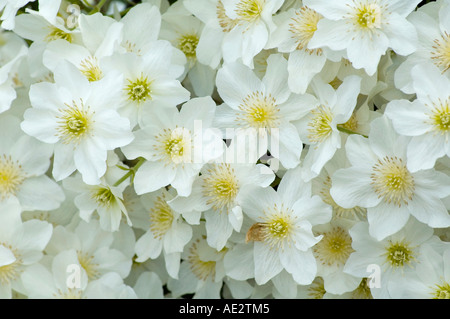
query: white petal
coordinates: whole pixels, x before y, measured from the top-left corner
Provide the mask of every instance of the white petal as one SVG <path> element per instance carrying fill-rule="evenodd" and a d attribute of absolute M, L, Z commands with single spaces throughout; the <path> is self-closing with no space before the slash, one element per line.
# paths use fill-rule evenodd
<path fill-rule="evenodd" d="M 233 109 L 238 109 L 238 106 L 242 103 L 243 99 L 254 92 L 261 90 L 261 82 L 251 69 L 239 63 L 235 62 L 233 63 L 225 64 L 217 73 L 216 84 L 218 91 L 223 100 Z"/>
<path fill-rule="evenodd" d="M 254 247 L 254 253 L 253 253 L 255 265 L 255 280 L 258 285 L 262 285 L 268 282 L 272 278 L 282 271 L 283 267 L 279 258 L 278 250 L 271 249 L 271 247 L 263 243 L 255 242 Z"/>
<path fill-rule="evenodd" d="M 337 170 L 332 176 L 332 186 L 330 190 L 330 194 L 338 205 L 345 208 L 352 208 L 356 206 L 367 207 L 373 207 L 379 204 L 381 200 L 376 194 L 371 185 L 370 171 L 356 167 L 352 167 L 350 168 Z"/>
<path fill-rule="evenodd" d="M 288 249 L 281 253 L 280 256 L 281 262 L 286 270 L 291 273 L 294 279 L 298 284 L 302 285 L 306 285 L 311 284 L 316 276 L 317 272 L 317 268 L 316 261 L 311 250 L 304 252 L 295 250 L 293 251 Z"/>
<path fill-rule="evenodd" d="M 2 245 L 0 247 L 0 267 L 6 266 L 11 264 L 16 261 L 16 257 L 14 255 L 11 250 L 6 247 Z"/>
<path fill-rule="evenodd" d="M 163 244 L 161 240 L 155 239 L 153 234 L 149 230 L 137 240 L 135 247 L 136 255 L 137 255 L 136 262 L 144 262 L 149 258 L 153 259 L 157 258 L 160 254 L 162 250 Z"/>
<path fill-rule="evenodd" d="M 238 244 L 232 248 L 228 251 L 224 258 L 224 265 L 227 276 L 236 280 L 246 280 L 254 277 L 254 270 L 253 249 L 253 245 L 249 244 Z"/>
<path fill-rule="evenodd" d="M 408 207 L 404 205 L 400 207 L 393 204 L 389 204 L 382 201 L 380 204 L 367 210 L 367 216 L 369 224 L 369 234 L 379 241 L 395 233 L 405 226 L 407 222 L 410 217 L 410 211 Z"/>
<path fill-rule="evenodd" d="M 37 177 L 29 178 L 23 182 L 17 195 L 24 210 L 52 210 L 58 208 L 65 199 L 64 193 L 58 184 L 57 184 L 51 179 L 45 175 Z"/>
<path fill-rule="evenodd" d="M 140 195 L 144 193 L 152 192 L 157 190 L 165 186 L 170 184 L 173 180 L 176 174 L 176 170 L 166 166 L 163 162 L 145 162 L 138 170 L 135 176 L 134 183 L 135 189 L 137 194 Z"/>

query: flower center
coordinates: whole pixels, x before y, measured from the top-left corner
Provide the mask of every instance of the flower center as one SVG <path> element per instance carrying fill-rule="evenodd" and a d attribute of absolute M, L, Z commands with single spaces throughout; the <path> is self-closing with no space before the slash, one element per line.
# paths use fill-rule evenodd
<path fill-rule="evenodd" d="M 239 19 L 237 20 L 251 22 L 249 23 L 255 22 L 259 19 L 265 3 L 265 0 L 242 0 L 236 5 L 236 9 L 235 11 Z"/>
<path fill-rule="evenodd" d="M 3 243 L 0 242 L 0 245 L 3 246 L 11 251 L 15 258 L 14 262 L 11 263 L 7 265 L 0 266 L 0 285 L 4 286 L 9 284 L 13 281 L 19 278 L 20 275 L 23 271 L 22 267 L 22 263 L 23 263 L 20 255 L 17 250 L 10 245 Z"/>
<path fill-rule="evenodd" d="M 413 177 L 406 167 L 406 164 L 400 159 L 396 157 L 389 157 L 387 156 L 381 160 L 379 159 L 377 163 L 373 167 L 373 172 L 371 175 L 372 182 L 371 183 L 374 190 L 378 196 L 383 198 L 385 202 L 394 204 L 400 207 L 403 204 L 408 205 L 408 201 L 411 200 L 414 194 L 414 188 L 415 186 Z"/>
<path fill-rule="evenodd" d="M 214 166 L 214 168 L 208 170 L 204 178 L 203 191 L 204 196 L 208 197 L 207 205 L 212 205 L 214 210 L 221 210 L 226 206 L 228 210 L 232 207 L 239 189 L 238 181 L 233 168 L 231 168 L 229 164 L 219 164 Z"/>
<path fill-rule="evenodd" d="M 292 34 L 292 38 L 296 41 L 298 51 L 303 49 L 310 53 L 316 52 L 318 55 L 322 50 L 311 50 L 306 48 L 308 44 L 317 29 L 317 24 L 321 18 L 320 14 L 306 6 L 304 6 L 295 12 L 295 17 L 292 18 L 292 23 L 289 24 L 290 27 L 289 30 Z"/>
<path fill-rule="evenodd" d="M 353 113 L 352 114 L 348 121 L 343 124 L 338 125 L 343 128 L 353 132 L 357 132 L 359 125 L 357 120 L 356 115 L 357 114 Z"/>
<path fill-rule="evenodd" d="M 429 115 L 429 120 L 426 122 L 432 125 L 435 132 L 444 135 L 450 133 L 450 97 L 446 99 L 448 100 L 442 101 L 439 99 L 438 103 L 435 104 L 431 107 L 433 111 Z"/>
<path fill-rule="evenodd" d="M 149 81 L 147 75 L 145 78 L 142 72 L 140 77 L 133 80 L 127 79 L 128 85 L 126 85 L 125 90 L 128 96 L 128 100 L 135 102 L 139 104 L 146 101 L 148 99 L 152 99 L 151 93 L 152 93 L 151 87 L 152 81 Z"/>
<path fill-rule="evenodd" d="M 293 237 L 295 230 L 295 218 L 297 217 L 292 216 L 292 210 L 286 208 L 282 204 L 280 208 L 277 204 L 264 211 L 263 222 L 257 223 L 251 226 L 246 235 L 246 241 L 260 241 L 268 244 L 271 248 L 284 249 L 284 245 L 291 245 L 293 242 Z"/>
<path fill-rule="evenodd" d="M 450 33 L 444 32 L 440 39 L 435 39 L 432 47 L 433 51 L 431 53 L 431 58 L 434 64 L 441 69 L 443 73 L 450 69 Z"/>
<path fill-rule="evenodd" d="M 192 272 L 198 279 L 202 281 L 207 281 L 209 278 L 212 282 L 215 278 L 216 272 L 216 260 L 204 260 L 201 256 L 201 243 L 199 238 L 189 247 L 189 254 L 187 260 L 190 265 L 190 268 Z"/>
<path fill-rule="evenodd" d="M 96 57 L 89 57 L 85 59 L 80 63 L 80 70 L 85 77 L 91 82 L 97 81 L 101 79 L 103 77 L 103 73 L 100 68 L 98 64 L 98 61 Z"/>
<path fill-rule="evenodd" d="M 81 99 L 79 104 L 72 100 L 72 105 L 66 104 L 66 108 L 62 109 L 59 109 L 60 113 L 57 117 L 59 126 L 57 128 L 58 135 L 62 140 L 64 144 L 74 143 L 75 144 L 79 144 L 81 140 L 89 134 L 91 127 L 93 122 L 91 118 L 92 116 L 89 106 L 85 107 L 83 102 Z"/>
<path fill-rule="evenodd" d="M 237 120 L 244 123 L 245 126 L 253 128 L 268 128 L 266 129 L 276 128 L 279 124 L 279 114 L 278 114 L 280 110 L 277 104 L 275 99 L 270 94 L 267 96 L 258 91 L 247 96 L 243 101 L 241 105 L 239 105 L 240 113 L 237 117 Z"/>
<path fill-rule="evenodd" d="M 354 251 L 351 246 L 352 240 L 350 236 L 347 231 L 340 227 L 334 227 L 332 230 L 324 233 L 322 233 L 323 237 L 315 246 L 313 249 L 319 261 L 324 265 L 332 266 L 331 265 L 343 266 L 352 252 Z"/>
<path fill-rule="evenodd" d="M 22 184 L 26 177 L 24 172 L 21 166 L 18 161 L 13 161 L 11 157 L 4 154 L 0 159 L 0 198 L 3 199 L 11 195 L 15 195 L 18 190 L 20 185 Z"/>
<path fill-rule="evenodd" d="M 107 207 L 111 206 L 115 201 L 115 197 L 110 188 L 106 187 L 99 187 L 94 190 L 92 197 L 100 206 Z"/>
<path fill-rule="evenodd" d="M 322 105 L 315 109 L 311 111 L 312 118 L 308 124 L 308 131 L 309 133 L 308 138 L 311 143 L 319 143 L 324 141 L 332 134 L 332 129 L 331 125 L 333 118 L 333 114 L 330 108 Z"/>
<path fill-rule="evenodd" d="M 369 29 L 371 30 L 376 28 L 380 28 L 381 22 L 381 11 L 382 13 L 381 7 L 377 4 L 373 3 L 369 4 L 360 3 L 356 4 L 355 2 L 354 13 L 354 24 L 363 29 Z"/>
<path fill-rule="evenodd" d="M 178 39 L 178 43 L 177 47 L 182 51 L 189 60 L 196 60 L 196 49 L 199 41 L 199 37 L 195 34 L 187 34 L 182 36 Z"/>
<path fill-rule="evenodd" d="M 445 282 L 441 285 L 436 285 L 432 294 L 433 295 L 433 299 L 450 299 L 450 284 L 446 282 Z"/>
<path fill-rule="evenodd" d="M 100 277 L 100 273 L 98 269 L 99 265 L 97 264 L 93 261 L 94 257 L 95 256 L 89 255 L 91 254 L 80 252 L 82 251 L 77 251 L 77 254 L 78 260 L 82 268 L 85 270 L 89 280 L 94 280 Z"/>
<path fill-rule="evenodd" d="M 387 263 L 394 268 L 401 268 L 405 266 L 410 264 L 414 260 L 415 260 L 413 251 L 408 243 L 402 241 L 400 242 L 394 242 L 396 243 L 390 242 L 389 246 L 385 247 L 386 251 L 385 255 Z"/>
<path fill-rule="evenodd" d="M 316 277 L 309 287 L 308 288 L 308 296 L 312 299 L 323 299 L 324 294 L 325 296 L 326 291 L 324 287 L 324 282 L 322 277 Z"/>
<path fill-rule="evenodd" d="M 159 152 L 164 160 L 169 164 L 174 164 L 187 163 L 191 162 L 191 155 L 193 144 L 191 140 L 191 134 L 189 130 L 185 128 L 177 127 L 172 130 L 168 129 L 164 129 L 156 138 L 159 143 L 156 145 L 154 145 L 155 149 Z"/>
<path fill-rule="evenodd" d="M 172 226 L 174 218 L 173 212 L 169 205 L 167 204 L 166 199 L 164 194 L 160 195 L 162 196 L 158 196 L 154 204 L 154 207 L 150 209 L 150 229 L 153 234 L 155 239 L 161 239 L 167 232 Z"/>
<path fill-rule="evenodd" d="M 49 32 L 44 39 L 47 42 L 56 41 L 54 40 L 62 39 L 67 41 L 70 43 L 72 43 L 73 39 L 71 34 L 64 31 L 54 26 L 51 26 Z"/>

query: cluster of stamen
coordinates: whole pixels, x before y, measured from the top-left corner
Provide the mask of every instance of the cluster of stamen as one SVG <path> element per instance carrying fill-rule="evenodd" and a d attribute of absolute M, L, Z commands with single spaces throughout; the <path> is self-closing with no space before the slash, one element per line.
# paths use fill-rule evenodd
<path fill-rule="evenodd" d="M 413 199 L 415 187 L 414 178 L 407 168 L 406 165 L 401 158 L 387 156 L 382 159 L 379 159 L 372 169 L 371 180 L 372 180 L 371 184 L 378 197 L 383 199 L 387 203 L 391 203 L 399 207 L 403 205 L 408 205 L 408 202 Z"/>
<path fill-rule="evenodd" d="M 321 18 L 321 15 L 314 10 L 306 6 L 304 6 L 295 12 L 295 17 L 292 18 L 292 21 L 289 25 L 289 30 L 292 34 L 292 38 L 296 41 L 298 50 L 305 50 L 310 53 L 320 54 L 322 51 L 321 49 L 311 50 L 307 48 L 309 42 L 317 29 L 317 24 Z"/>
<path fill-rule="evenodd" d="M 231 168 L 229 164 L 217 164 L 206 172 L 203 185 L 203 193 L 208 199 L 206 204 L 212 205 L 214 210 L 221 210 L 226 207 L 227 211 L 232 208 L 239 189 L 238 179 L 237 178 L 233 168 Z"/>

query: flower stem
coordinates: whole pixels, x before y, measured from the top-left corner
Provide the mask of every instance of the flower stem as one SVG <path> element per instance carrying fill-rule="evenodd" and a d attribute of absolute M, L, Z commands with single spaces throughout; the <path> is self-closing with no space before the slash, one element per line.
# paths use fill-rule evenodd
<path fill-rule="evenodd" d="M 134 176 L 136 172 L 139 168 L 145 161 L 145 158 L 140 157 L 138 162 L 137 162 L 135 166 L 131 167 L 128 172 L 117 181 L 115 182 L 113 186 L 116 187 L 118 186 L 128 178 L 131 176 Z"/>
<path fill-rule="evenodd" d="M 89 13 L 89 15 L 91 15 L 95 13 L 100 12 L 101 9 L 108 0 L 101 0 Z"/>
<path fill-rule="evenodd" d="M 346 133 L 350 135 L 355 134 L 360 135 L 366 138 L 368 138 L 368 136 L 358 132 L 354 131 L 351 130 L 344 127 L 340 125 L 337 125 L 337 129 L 341 132 Z"/>

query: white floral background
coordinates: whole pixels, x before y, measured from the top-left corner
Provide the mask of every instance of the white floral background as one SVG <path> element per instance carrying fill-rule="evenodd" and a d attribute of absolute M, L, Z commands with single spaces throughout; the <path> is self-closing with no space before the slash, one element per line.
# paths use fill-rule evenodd
<path fill-rule="evenodd" d="M 450 1 L 386 0 L 81 0 L 0 0 L 0 298 L 29 299 L 73 298 L 144 299 L 178 298 L 389 299 L 450 299 Z"/>

